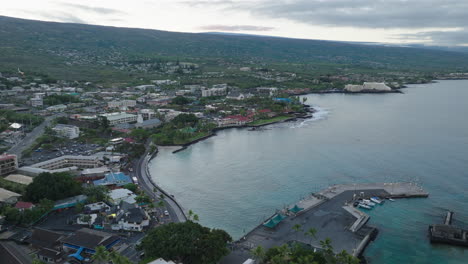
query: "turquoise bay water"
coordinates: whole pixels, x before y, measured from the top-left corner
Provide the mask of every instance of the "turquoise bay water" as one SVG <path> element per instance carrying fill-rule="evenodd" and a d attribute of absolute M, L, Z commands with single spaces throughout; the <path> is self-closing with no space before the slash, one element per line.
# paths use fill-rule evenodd
<path fill-rule="evenodd" d="M 377 238 L 367 249 L 365 255 L 371 263 L 468 263 L 468 250 L 449 246 L 433 246 L 428 242 L 427 229 L 429 224 L 442 222 L 446 210 L 455 210 L 455 224 L 468 223 L 468 122 L 468 81 L 442 81 L 434 84 L 414 85 L 404 90 L 405 94 L 365 95 L 309 95 L 306 102 L 321 109 L 316 119 L 272 125 L 263 131 L 249 131 L 245 129 L 226 130 L 207 140 L 196 144 L 174 155 L 168 150 L 162 150 L 156 159 L 151 162 L 150 169 L 155 181 L 176 197 L 183 207 L 195 211 L 200 217 L 202 224 L 227 230 L 234 238 L 238 238 L 273 213 L 275 209 L 296 202 L 300 197 L 335 183 L 407 181 L 411 180 L 419 182 L 430 194 L 429 199 L 405 199 L 386 204 L 370 212 L 371 216 L 370 224 L 379 227 L 380 232 Z"/>

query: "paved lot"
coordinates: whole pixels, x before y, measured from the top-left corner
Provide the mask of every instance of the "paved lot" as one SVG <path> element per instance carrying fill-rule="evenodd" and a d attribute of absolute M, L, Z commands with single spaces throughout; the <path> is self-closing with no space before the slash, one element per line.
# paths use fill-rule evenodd
<path fill-rule="evenodd" d="M 55 158 L 65 155 L 92 155 L 99 146 L 95 144 L 81 144 L 74 141 L 70 141 L 56 146 L 51 150 L 42 150 L 39 152 L 34 151 L 31 153 L 31 157 L 21 159 L 21 162 L 23 166 L 31 165 L 36 163 Z"/>
<path fill-rule="evenodd" d="M 223 260 L 222 263 L 241 263 L 250 257 L 249 248 L 253 248 L 260 245 L 267 249 L 271 247 L 281 245 L 291 241 L 299 241 L 304 243 L 311 244 L 316 247 L 320 247 L 319 241 L 330 237 L 335 253 L 344 250 L 351 254 L 366 234 L 365 232 L 353 233 L 347 229 L 355 222 L 356 218 L 342 208 L 346 201 L 351 201 L 353 197 L 354 191 L 345 191 L 332 199 L 316 206 L 301 214 L 296 217 L 288 217 L 272 229 L 260 226 L 255 229 L 246 236 L 246 239 L 241 241 L 238 248 Z M 381 196 L 389 195 L 385 190 L 364 190 L 366 196 Z M 313 239 L 303 233 L 312 228 L 317 229 L 316 239 Z M 297 232 L 292 227 L 298 223 L 301 227 L 301 231 Z M 357 193 L 362 192 L 357 189 Z"/>

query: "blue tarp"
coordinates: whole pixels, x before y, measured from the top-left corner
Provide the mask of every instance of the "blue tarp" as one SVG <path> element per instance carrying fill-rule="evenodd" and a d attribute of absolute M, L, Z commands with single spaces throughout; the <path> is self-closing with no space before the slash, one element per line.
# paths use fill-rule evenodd
<path fill-rule="evenodd" d="M 73 257 L 81 261 L 85 259 L 80 255 L 83 250 L 83 248 L 81 247 L 73 254 L 69 255 L 69 257 Z"/>

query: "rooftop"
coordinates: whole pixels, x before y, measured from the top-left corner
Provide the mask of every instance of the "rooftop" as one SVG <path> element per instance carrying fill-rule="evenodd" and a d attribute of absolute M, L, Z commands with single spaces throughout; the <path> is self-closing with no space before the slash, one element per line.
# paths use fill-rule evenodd
<path fill-rule="evenodd" d="M 21 195 L 2 188 L 0 188 L 0 202 L 4 202 L 9 199 L 13 197 L 20 197 Z"/>
<path fill-rule="evenodd" d="M 9 176 L 5 177 L 5 180 L 22 184 L 27 185 L 31 184 L 33 182 L 33 178 L 31 177 L 19 174 L 10 174 Z"/>

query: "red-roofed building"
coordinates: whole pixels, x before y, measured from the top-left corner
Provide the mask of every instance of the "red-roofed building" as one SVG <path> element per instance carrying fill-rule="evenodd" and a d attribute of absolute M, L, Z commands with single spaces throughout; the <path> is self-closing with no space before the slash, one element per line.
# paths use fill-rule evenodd
<path fill-rule="evenodd" d="M 258 110 L 259 115 L 260 114 L 263 114 L 269 117 L 274 117 L 276 114 L 269 109 L 260 109 L 262 110 Z"/>
<path fill-rule="evenodd" d="M 20 201 L 15 204 L 15 208 L 20 210 L 21 211 L 28 209 L 32 209 L 34 206 L 35 205 L 29 202 L 24 202 Z"/>
<path fill-rule="evenodd" d="M 252 121 L 251 117 L 239 115 L 231 115 L 219 120 L 218 125 L 219 126 L 241 126 L 246 124 L 247 123 Z"/>
<path fill-rule="evenodd" d="M 128 143 L 133 144 L 136 142 L 134 139 L 130 138 L 126 137 L 128 138 L 124 138 L 124 142 Z"/>

